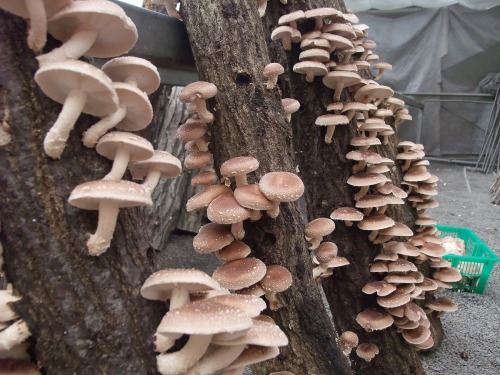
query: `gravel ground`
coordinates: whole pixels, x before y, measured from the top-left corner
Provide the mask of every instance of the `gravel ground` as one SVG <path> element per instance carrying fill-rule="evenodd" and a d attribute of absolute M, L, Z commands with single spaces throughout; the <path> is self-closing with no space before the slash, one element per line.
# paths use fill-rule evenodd
<path fill-rule="evenodd" d="M 500 262 L 493 269 L 483 294 L 449 292 L 443 293 L 453 299 L 459 307 L 459 311 L 446 315 L 442 320 L 445 336 L 438 350 L 421 355 L 427 375 L 500 375 L 500 341 L 497 336 L 500 331 Z M 475 172 L 460 165 L 431 162 L 430 170 L 439 177 L 438 188 L 439 194 L 437 198 L 440 203 L 439 207 L 429 212 L 432 217 L 438 220 L 439 224 L 466 227 L 471 228 L 496 254 L 500 256 L 500 206 L 490 203 L 489 189 L 494 180 L 494 175 Z"/>
<path fill-rule="evenodd" d="M 445 335 L 443 342 L 437 350 L 421 355 L 427 375 L 500 375 L 500 340 L 496 336 L 500 331 L 500 263 L 496 263 L 483 295 L 468 293 L 446 292 L 459 306 L 459 311 L 447 315 L 442 319 Z M 430 171 L 440 178 L 438 185 L 440 207 L 429 211 L 429 215 L 438 220 L 439 224 L 466 227 L 471 228 L 496 254 L 500 255 L 500 207 L 489 202 L 489 189 L 494 180 L 494 176 L 466 170 L 460 165 L 431 162 Z M 215 256 L 197 254 L 192 248 L 192 235 L 187 233 L 175 233 L 170 237 L 168 249 L 158 255 L 163 267 L 177 267 L 202 269 L 210 274 L 220 264 Z M 250 375 L 250 370 L 244 375 Z"/>

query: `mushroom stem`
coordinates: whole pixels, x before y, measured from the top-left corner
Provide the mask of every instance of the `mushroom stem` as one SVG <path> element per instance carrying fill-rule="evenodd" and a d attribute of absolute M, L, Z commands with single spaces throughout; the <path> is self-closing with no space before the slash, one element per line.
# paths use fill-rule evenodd
<path fill-rule="evenodd" d="M 206 106 L 206 100 L 201 98 L 197 96 L 194 100 L 194 105 L 195 103 L 196 107 L 198 115 L 202 121 L 207 122 L 213 122 L 214 119 L 214 115 L 209 111 L 208 110 Z"/>
<path fill-rule="evenodd" d="M 265 297 L 269 303 L 269 308 L 273 311 L 275 311 L 282 307 L 283 307 L 283 305 L 278 299 L 275 292 L 266 292 L 265 295 Z"/>
<path fill-rule="evenodd" d="M 25 320 L 19 319 L 6 328 L 0 332 L 0 351 L 7 351 L 26 340 L 31 334 Z"/>
<path fill-rule="evenodd" d="M 362 186 L 359 191 L 359 192 L 354 195 L 354 200 L 357 201 L 363 197 L 365 195 L 366 195 L 369 189 L 369 186 Z"/>
<path fill-rule="evenodd" d="M 112 202 L 102 201 L 99 205 L 98 225 L 95 233 L 91 235 L 87 242 L 88 251 L 90 256 L 98 256 L 105 252 L 109 248 L 114 232 L 119 211 L 118 205 Z"/>
<path fill-rule="evenodd" d="M 130 159 L 130 152 L 123 147 L 118 147 L 113 163 L 111 171 L 101 179 L 106 180 L 121 180 L 127 169 L 128 164 Z"/>
<path fill-rule="evenodd" d="M 337 82 L 335 86 L 335 89 L 334 98 L 333 98 L 335 102 L 339 102 L 340 100 L 341 95 L 345 85 L 344 84 L 343 82 Z"/>
<path fill-rule="evenodd" d="M 278 79 L 278 75 L 274 75 L 268 79 L 266 83 L 266 89 L 270 90 L 274 88 L 277 84 Z M 266 4 L 267 4 L 267 0 L 266 0 Z"/>
<path fill-rule="evenodd" d="M 204 354 L 210 343 L 212 335 L 191 335 L 183 348 L 177 352 L 161 354 L 157 356 L 157 367 L 159 372 L 163 375 L 179 375 L 185 373 L 190 368 L 196 364 Z"/>
<path fill-rule="evenodd" d="M 344 220 L 344 223 L 347 227 L 351 227 L 353 224 L 353 222 L 349 220 Z"/>
<path fill-rule="evenodd" d="M 235 178 L 236 186 L 239 187 L 243 186 L 248 185 L 247 176 L 246 174 L 241 174 L 243 175 L 238 175 L 234 176 Z"/>
<path fill-rule="evenodd" d="M 243 221 L 239 221 L 241 222 L 238 222 L 231 224 L 231 232 L 236 240 L 241 240 L 243 239 L 245 235 L 245 231 L 243 225 Z"/>
<path fill-rule="evenodd" d="M 262 214 L 260 210 L 249 210 L 250 214 L 249 219 L 251 221 L 257 221 L 261 219 L 262 218 Z"/>
<path fill-rule="evenodd" d="M 47 17 L 44 2 L 41 0 L 31 0 L 27 1 L 24 1 L 28 12 L 29 24 L 30 22 L 27 42 L 30 49 L 37 53 L 41 51 L 46 44 L 47 34 Z"/>
<path fill-rule="evenodd" d="M 281 202 L 277 201 L 272 201 L 272 207 L 266 211 L 267 215 L 271 218 L 277 218 L 280 212 L 279 203 Z"/>
<path fill-rule="evenodd" d="M 179 286 L 175 288 L 172 291 L 169 304 L 169 311 L 178 308 L 187 304 L 190 302 L 190 298 L 189 293 L 187 288 L 181 287 Z"/>
<path fill-rule="evenodd" d="M 369 237 L 368 235 L 368 239 L 372 242 L 374 241 L 377 236 L 379 231 L 377 230 L 373 230 L 372 232 L 371 230 Z"/>
<path fill-rule="evenodd" d="M 144 181 L 141 185 L 144 189 L 151 194 L 154 190 L 158 184 L 161 177 L 161 171 L 153 169 L 149 169 L 146 177 Z"/>
<path fill-rule="evenodd" d="M 336 127 L 336 125 L 328 125 L 324 140 L 326 144 L 331 144 L 332 142 L 333 135 Z"/>
<path fill-rule="evenodd" d="M 197 364 L 186 372 L 185 375 L 209 375 L 213 374 L 222 369 L 228 366 L 242 353 L 246 346 L 247 345 L 235 345 L 233 346 L 219 346 L 201 359 Z"/>
<path fill-rule="evenodd" d="M 314 80 L 314 74 L 312 70 L 308 70 L 306 73 L 306 81 L 309 82 L 313 82 Z"/>
<path fill-rule="evenodd" d="M 155 351 L 160 353 L 164 353 L 165 352 L 174 346 L 175 343 L 177 338 L 169 336 L 166 336 L 160 333 L 156 332 L 154 336 L 154 340 L 153 340 L 155 347 Z"/>
<path fill-rule="evenodd" d="M 137 87 L 138 87 L 138 82 L 136 78 L 137 77 L 132 76 L 128 76 L 124 79 L 124 83 L 126 83 L 132 86 Z"/>
<path fill-rule="evenodd" d="M 125 118 L 127 111 L 126 106 L 120 105 L 117 111 L 113 113 L 106 116 L 99 121 L 84 132 L 82 139 L 83 143 L 86 147 L 93 148 L 95 147 L 98 141 L 106 132 L 114 127 L 121 121 Z"/>
<path fill-rule="evenodd" d="M 68 95 L 65 101 L 61 111 L 56 121 L 52 126 L 46 135 L 44 141 L 44 149 L 46 154 L 50 157 L 55 159 L 59 159 L 66 145 L 67 140 L 71 131 L 72 130 L 86 103 L 87 98 L 87 94 L 85 91 L 78 89 L 72 89 Z"/>
<path fill-rule="evenodd" d="M 87 52 L 94 43 L 98 35 L 97 30 L 81 27 L 62 45 L 59 47 L 54 49 L 48 53 L 41 55 L 37 57 L 40 66 L 50 63 L 63 61 L 69 59 L 77 60 Z"/>
<path fill-rule="evenodd" d="M 322 236 L 320 237 L 306 237 L 306 239 L 310 244 L 309 250 L 314 250 L 320 245 L 323 238 Z"/>
<path fill-rule="evenodd" d="M 169 16 L 178 19 L 182 19 L 182 18 L 179 12 L 177 11 L 176 6 L 176 0 L 164 0 L 162 1 L 163 3 L 166 11 Z"/>

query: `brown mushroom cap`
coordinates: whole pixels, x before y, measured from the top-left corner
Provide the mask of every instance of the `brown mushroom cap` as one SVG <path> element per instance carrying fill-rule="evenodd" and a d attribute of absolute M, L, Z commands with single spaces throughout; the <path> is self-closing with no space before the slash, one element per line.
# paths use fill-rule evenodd
<path fill-rule="evenodd" d="M 370 231 L 378 230 L 390 227 L 390 226 L 394 225 L 394 220 L 390 218 L 383 214 L 371 214 L 363 219 L 362 221 L 358 222 L 358 227 L 363 230 L 372 230 Z"/>
<path fill-rule="evenodd" d="M 353 221 L 361 221 L 364 217 L 362 213 L 356 209 L 351 207 L 342 207 L 335 210 L 330 214 L 330 218 L 334 220 Z"/>
<path fill-rule="evenodd" d="M 315 237 L 322 237 L 327 235 L 333 232 L 335 228 L 335 223 L 331 219 L 325 218 L 318 218 L 311 221 L 306 225 L 304 233 L 306 237 L 314 238 Z"/>
<path fill-rule="evenodd" d="M 238 259 L 242 259 L 246 257 L 251 253 L 251 249 L 248 245 L 241 241 L 236 240 L 216 252 L 217 257 L 224 262 L 227 262 Z"/>
<path fill-rule="evenodd" d="M 182 102 L 192 102 L 195 98 L 208 99 L 214 97 L 217 93 L 217 87 L 213 83 L 202 81 L 198 81 L 191 83 L 184 87 L 179 94 L 179 100 Z"/>
<path fill-rule="evenodd" d="M 226 194 L 222 194 L 217 197 L 208 205 L 207 212 L 208 219 L 215 223 L 224 224 L 231 224 L 239 222 L 249 218 L 249 211 L 240 205 L 239 204 L 231 193 Z"/>
<path fill-rule="evenodd" d="M 231 261 L 217 268 L 213 274 L 213 278 L 218 281 L 221 286 L 230 290 L 239 290 L 250 286 L 260 281 L 266 273 L 267 268 L 263 262 L 256 258 L 248 257 L 247 258 Z"/>
<path fill-rule="evenodd" d="M 230 188 L 224 185 L 214 185 L 208 187 L 202 191 L 198 193 L 193 196 L 187 201 L 186 208 L 188 212 L 201 209 L 208 206 L 214 199 L 220 195 L 231 192 Z"/>
<path fill-rule="evenodd" d="M 228 226 L 220 224 L 214 223 L 209 223 L 202 226 L 199 231 L 197 235 L 193 238 L 193 246 L 196 251 L 200 253 L 208 253 L 219 250 L 233 242 L 234 238 Z"/>
<path fill-rule="evenodd" d="M 227 177 L 233 177 L 237 178 L 243 176 L 258 169 L 259 165 L 259 161 L 255 158 L 250 156 L 240 156 L 238 157 L 234 157 L 226 161 L 221 165 L 220 170 L 221 175 Z M 246 176 L 245 181 L 246 183 Z"/>
<path fill-rule="evenodd" d="M 379 352 L 379 350 L 377 346 L 373 344 L 369 343 L 361 343 L 363 344 L 359 344 L 356 350 L 356 354 L 367 362 L 370 362 Z"/>
<path fill-rule="evenodd" d="M 392 316 L 384 310 L 375 306 L 374 308 L 368 308 L 361 312 L 356 316 L 356 320 L 367 332 L 371 332 L 375 330 L 381 330 L 389 327 L 393 324 L 394 320 Z"/>
<path fill-rule="evenodd" d="M 271 63 L 267 65 L 266 65 L 263 71 L 263 74 L 265 78 L 269 78 L 273 76 L 283 74 L 284 72 L 284 68 L 281 64 L 277 63 Z"/>
<path fill-rule="evenodd" d="M 292 275 L 288 269 L 282 266 L 276 265 L 268 266 L 265 274 L 263 278 L 259 282 L 262 288 L 267 292 L 278 293 L 287 290 L 291 286 L 292 282 Z"/>

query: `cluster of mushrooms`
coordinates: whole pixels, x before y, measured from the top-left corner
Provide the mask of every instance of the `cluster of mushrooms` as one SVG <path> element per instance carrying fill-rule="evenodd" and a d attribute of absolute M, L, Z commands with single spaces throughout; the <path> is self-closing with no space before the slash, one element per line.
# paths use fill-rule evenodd
<path fill-rule="evenodd" d="M 157 357 L 157 368 L 162 375 L 205 375 L 214 374 L 239 375 L 243 373 L 245 366 L 273 358 L 279 354 L 279 347 L 287 345 L 288 341 L 286 336 L 270 317 L 260 313 L 266 308 L 266 304 L 259 296 L 250 295 L 232 294 L 221 286 L 216 280 L 203 272 L 195 269 L 169 269 L 156 272 L 146 280 L 141 289 L 141 295 L 148 299 L 169 302 L 169 310 L 163 318 L 155 334 L 155 350 L 160 353 Z M 184 335 L 188 335 L 187 341 L 181 349 L 174 351 L 175 342 Z"/>
<path fill-rule="evenodd" d="M 15 311 L 9 305 L 22 299 L 14 293 L 12 284 L 8 283 L 3 272 L 0 272 L 0 356 L 2 364 L 0 367 L 20 368 L 31 374 L 36 375 L 41 374 L 30 361 L 30 356 L 28 353 L 29 344 L 26 340 L 31 334 L 25 321 L 19 317 Z M 3 249 L 0 244 L 0 270 L 3 270 Z"/>
<path fill-rule="evenodd" d="M 63 42 L 61 46 L 37 57 L 39 67 L 34 78 L 41 90 L 49 97 L 63 106 L 59 116 L 46 135 L 44 142 L 45 153 L 54 160 L 62 157 L 69 135 L 82 112 L 102 118 L 83 133 L 82 142 L 86 147 L 93 148 L 101 155 L 114 162 L 111 171 L 100 180 L 86 182 L 75 187 L 68 200 L 70 204 L 82 209 L 99 211 L 99 219 L 96 232 L 89 237 L 87 244 L 89 254 L 93 256 L 101 255 L 109 248 L 120 208 L 152 205 L 151 195 L 160 178 L 174 178 L 181 173 L 180 161 L 167 152 L 155 150 L 149 141 L 131 132 L 141 130 L 149 125 L 153 117 L 153 109 L 147 96 L 159 88 L 160 78 L 156 67 L 147 60 L 129 56 L 113 58 L 129 51 L 135 44 L 138 37 L 136 27 L 120 6 L 108 0 L 5 2 L 7 10 L 30 19 L 29 45 L 37 52 L 42 49 L 46 39 L 46 32 Z M 112 58 L 100 69 L 78 59 L 83 56 L 89 57 Z M 145 180 L 140 184 L 122 179 L 128 168 L 134 179 Z M 45 11 L 32 13 L 35 2 Z M 122 130 L 108 132 L 114 128 Z"/>
<path fill-rule="evenodd" d="M 334 91 L 333 100 L 327 107 L 327 113 L 318 117 L 314 124 L 327 127 L 324 140 L 327 144 L 333 143 L 335 126 L 355 123 L 356 135 L 349 143 L 356 148 L 345 156 L 356 163 L 347 184 L 360 188 L 354 197 L 356 207 L 340 207 L 331 212 L 330 219 L 341 221 L 351 227 L 355 221 L 360 229 L 369 231 L 368 239 L 376 244 L 382 244 L 382 250 L 375 258 L 371 270 L 380 280 L 369 283 L 363 288 L 363 292 L 377 295 L 378 306 L 359 313 L 355 320 L 368 332 L 386 328 L 394 324 L 408 342 L 423 350 L 433 346 L 427 315 L 436 310 L 438 315 L 456 310 L 457 306 L 447 297 L 426 298 L 426 292 L 430 294 L 452 287 L 451 283 L 461 280 L 460 272 L 441 257 L 445 254 L 441 239 L 434 226 L 437 222 L 426 215 L 426 210 L 438 206 L 432 197 L 437 194 L 435 187 L 438 178 L 427 171 L 428 161 L 424 160 L 423 146 L 403 141 L 397 146 L 402 150 L 396 157 L 403 162 L 401 168 L 405 173 L 401 185 L 407 186 L 406 191 L 394 184 L 385 174 L 394 167 L 395 161 L 370 150 L 371 145 L 383 147 L 394 133 L 392 125 L 398 126 L 411 117 L 402 100 L 394 97 L 392 89 L 377 82 L 385 70 L 392 70 L 391 64 L 380 62 L 374 51 L 376 43 L 368 39 L 367 26 L 359 23 L 357 17 L 331 8 L 318 8 L 305 11 L 296 11 L 281 17 L 271 36 L 272 40 L 280 41 L 286 51 L 291 51 L 291 43 L 300 43 L 299 62 L 293 66 L 294 72 L 305 75 L 307 83 L 320 76 L 324 85 Z M 306 236 L 314 253 L 313 260 L 319 266 L 314 269 L 314 277 L 325 277 L 333 273 L 328 266 L 346 258 L 337 257 L 335 244 L 328 242 L 321 243 L 322 237 L 334 232 L 335 224 L 327 218 L 318 218 L 307 225 Z M 405 198 L 417 209 L 417 234 L 404 224 L 395 221 L 385 214 L 390 204 L 405 204 Z M 358 345 L 357 354 L 369 362 L 378 352 L 378 348 L 369 342 Z M 416 267 L 424 262 L 433 270 L 432 278 L 425 277 Z M 355 332 L 347 332 L 350 349 L 345 351 L 347 355 L 358 344 Z M 314 30 L 303 34 L 300 30 L 300 23 L 314 20 Z M 407 238 L 407 241 L 391 241 L 394 237 Z M 422 299 L 424 307 L 416 302 Z M 370 69 L 378 71 L 374 75 Z"/>

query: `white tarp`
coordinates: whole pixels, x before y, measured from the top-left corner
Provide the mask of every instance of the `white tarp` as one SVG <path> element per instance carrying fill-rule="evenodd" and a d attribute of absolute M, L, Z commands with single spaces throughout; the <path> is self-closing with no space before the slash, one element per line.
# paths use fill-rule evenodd
<path fill-rule="evenodd" d="M 370 9 L 391 10 L 411 7 L 434 8 L 444 7 L 455 4 L 459 4 L 472 9 L 481 10 L 487 10 L 500 4 L 500 0 L 345 0 L 346 7 L 354 12 L 366 11 Z"/>
<path fill-rule="evenodd" d="M 357 13 L 361 23 L 369 25 L 368 38 L 376 41 L 377 47 L 374 52 L 380 56 L 380 60 L 393 64 L 393 70 L 384 74 L 381 83 L 388 85 L 398 92 L 437 93 L 479 93 L 479 83 L 487 74 L 500 72 L 500 6 L 484 11 L 475 10 L 458 5 L 453 5 L 448 7 L 435 9 L 410 8 L 388 11 L 372 11 Z M 491 109 L 491 104 L 465 103 L 466 99 L 474 102 L 474 98 L 463 98 L 464 101 L 434 101 L 437 98 L 411 97 L 419 101 L 426 100 L 421 140 L 428 154 L 437 156 L 442 155 L 477 154 L 481 148 Z M 400 126 L 401 139 L 415 140 L 416 121 Z M 414 110 L 411 114 L 416 118 L 417 114 Z"/>

